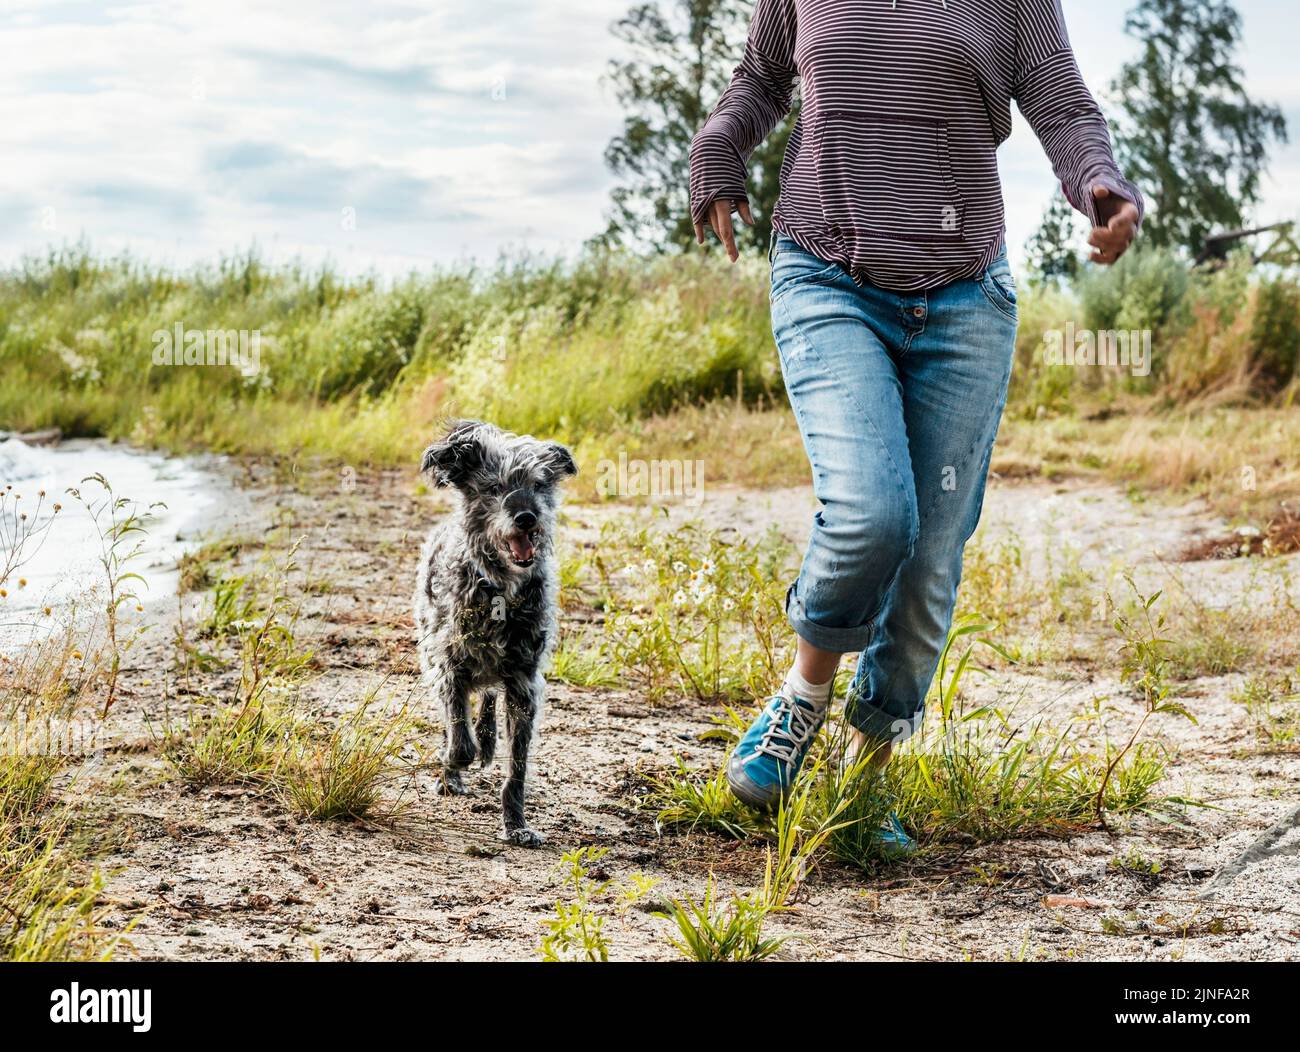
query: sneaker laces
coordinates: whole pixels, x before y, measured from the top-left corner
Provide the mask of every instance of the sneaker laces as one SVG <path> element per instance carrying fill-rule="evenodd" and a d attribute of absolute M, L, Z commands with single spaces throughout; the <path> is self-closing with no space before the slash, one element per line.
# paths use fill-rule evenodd
<path fill-rule="evenodd" d="M 766 755 L 786 764 L 795 764 L 799 753 L 816 732 L 821 722 L 822 713 L 809 703 L 803 703 L 786 684 L 775 699 L 776 705 L 772 718 L 763 734 L 751 760 L 760 755 Z"/>

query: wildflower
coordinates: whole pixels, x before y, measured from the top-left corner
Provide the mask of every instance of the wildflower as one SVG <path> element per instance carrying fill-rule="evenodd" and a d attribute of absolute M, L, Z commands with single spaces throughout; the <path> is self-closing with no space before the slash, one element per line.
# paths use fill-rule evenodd
<path fill-rule="evenodd" d="M 686 564 L 680 561 L 676 561 L 672 564 L 674 572 L 679 573 L 685 572 L 687 568 Z"/>
<path fill-rule="evenodd" d="M 20 588 L 25 588 L 28 582 L 26 578 L 19 578 L 18 584 Z"/>
<path fill-rule="evenodd" d="M 734 609 L 736 605 L 733 599 L 729 597 L 724 597 L 722 604 L 723 610 L 729 611 Z"/>
<path fill-rule="evenodd" d="M 715 566 L 711 560 L 706 558 L 701 563 L 700 568 L 700 572 L 705 575 L 712 575 L 715 570 Z"/>
<path fill-rule="evenodd" d="M 8 594 L 7 590 L 0 588 L 0 599 L 7 598 Z"/>
<path fill-rule="evenodd" d="M 653 560 L 647 559 L 642 563 L 642 567 L 645 573 L 652 574 L 657 570 L 657 565 Z"/>
<path fill-rule="evenodd" d="M 74 650 L 71 655 L 73 659 L 79 661 L 83 660 L 83 654 L 78 650 Z"/>
<path fill-rule="evenodd" d="M 682 606 L 686 604 L 687 600 L 687 596 L 685 592 L 679 589 L 674 595 L 672 601 L 675 606 Z"/>

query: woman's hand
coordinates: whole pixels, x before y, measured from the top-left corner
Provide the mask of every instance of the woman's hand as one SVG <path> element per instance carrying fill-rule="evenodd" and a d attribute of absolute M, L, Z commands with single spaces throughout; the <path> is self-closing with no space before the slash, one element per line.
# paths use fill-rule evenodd
<path fill-rule="evenodd" d="M 725 246 L 728 256 L 734 264 L 740 255 L 736 245 L 731 215 L 732 207 L 736 208 L 742 220 L 748 225 L 752 227 L 754 223 L 748 201 L 742 198 L 738 201 L 720 198 L 710 205 L 707 215 L 710 226 L 721 243 Z M 694 228 L 698 244 L 705 244 L 705 232 L 702 222 L 694 222 Z"/>
<path fill-rule="evenodd" d="M 1109 265 L 1115 263 L 1126 251 L 1136 235 L 1139 212 L 1133 203 L 1114 195 L 1104 185 L 1093 185 L 1092 192 L 1097 204 L 1098 215 L 1106 225 L 1093 228 L 1087 242 L 1095 249 L 1090 256 L 1091 262 Z"/>

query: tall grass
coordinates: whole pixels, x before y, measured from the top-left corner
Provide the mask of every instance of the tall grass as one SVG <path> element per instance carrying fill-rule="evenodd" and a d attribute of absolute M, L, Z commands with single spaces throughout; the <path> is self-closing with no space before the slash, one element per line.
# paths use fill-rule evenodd
<path fill-rule="evenodd" d="M 124 258 L 100 258 L 78 245 L 28 259 L 0 274 L 0 426 L 23 430 L 57 425 L 70 435 L 107 435 L 165 447 L 263 453 L 304 451 L 353 461 L 408 462 L 413 439 L 450 413 L 487 416 L 512 429 L 549 433 L 576 443 L 607 437 L 634 439 L 643 422 L 687 408 L 734 401 L 751 406 L 781 404 L 783 387 L 770 334 L 764 260 L 747 256 L 738 267 L 696 254 L 651 260 L 594 252 L 570 264 L 525 257 L 486 268 L 442 269 L 389 282 L 298 265 L 272 267 L 250 252 L 182 273 Z M 1010 415 L 1027 419 L 1073 414 L 1083 405 L 1123 406 L 1140 397 L 1152 405 L 1290 404 L 1294 399 L 1300 339 L 1300 288 L 1293 276 L 1251 272 L 1243 259 L 1216 273 L 1192 273 L 1172 255 L 1137 250 L 1109 270 L 1091 270 L 1075 289 L 1025 286 Z M 1044 333 L 1075 328 L 1152 330 L 1154 351 L 1152 375 L 1138 378 L 1121 370 L 1045 364 Z M 153 366 L 154 332 L 187 329 L 258 331 L 262 338 L 261 371 L 250 378 L 229 367 Z"/>
<path fill-rule="evenodd" d="M 504 262 L 492 270 L 439 271 L 385 285 L 374 278 L 345 280 L 328 270 L 267 266 L 252 254 L 180 274 L 125 259 L 98 259 L 79 246 L 28 260 L 0 276 L 0 363 L 8 381 L 0 395 L 0 422 L 17 431 L 55 425 L 71 435 L 108 435 L 166 447 L 258 452 L 304 450 L 362 460 L 406 462 L 412 439 L 448 412 L 490 416 L 507 427 L 573 438 L 610 425 L 738 390 L 750 398 L 779 391 L 779 375 L 767 335 L 766 298 L 756 261 L 734 271 L 701 259 L 661 260 L 651 264 L 610 256 L 592 256 L 574 265 L 534 260 Z M 253 330 L 261 333 L 261 371 L 251 378 L 230 367 L 154 366 L 154 332 L 171 332 L 178 323 L 191 330 Z"/>

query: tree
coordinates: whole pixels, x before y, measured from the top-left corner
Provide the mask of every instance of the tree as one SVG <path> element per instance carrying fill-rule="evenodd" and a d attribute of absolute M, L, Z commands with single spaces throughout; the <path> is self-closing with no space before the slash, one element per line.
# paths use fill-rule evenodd
<path fill-rule="evenodd" d="M 622 183 L 611 192 L 612 206 L 607 229 L 596 241 L 661 251 L 695 244 L 688 202 L 689 144 L 727 84 L 741 54 L 751 5 L 733 0 L 650 0 L 631 9 L 611 30 L 629 49 L 628 59 L 611 62 L 608 77 L 627 115 L 621 133 L 612 139 L 605 152 L 605 162 Z M 780 160 L 795 119 L 791 114 L 755 152 L 750 162 L 751 203 L 756 225 L 737 238 L 765 249 L 777 194 Z"/>
<path fill-rule="evenodd" d="M 1250 208 L 1257 202 L 1269 139 L 1287 142 L 1286 122 L 1279 108 L 1253 101 L 1242 86 L 1242 71 L 1232 60 L 1241 38 L 1241 19 L 1233 5 L 1225 0 L 1141 0 L 1126 19 L 1125 31 L 1143 42 L 1140 56 L 1123 67 L 1113 86 L 1121 109 L 1115 132 L 1123 169 L 1147 193 L 1149 213 L 1143 224 L 1143 241 L 1155 246 L 1180 247 L 1195 253 L 1213 227 L 1243 227 Z"/>
<path fill-rule="evenodd" d="M 1075 237 L 1076 213 L 1058 186 L 1038 228 L 1025 245 L 1030 269 L 1047 281 L 1073 280 L 1080 271 L 1080 251 Z"/>

